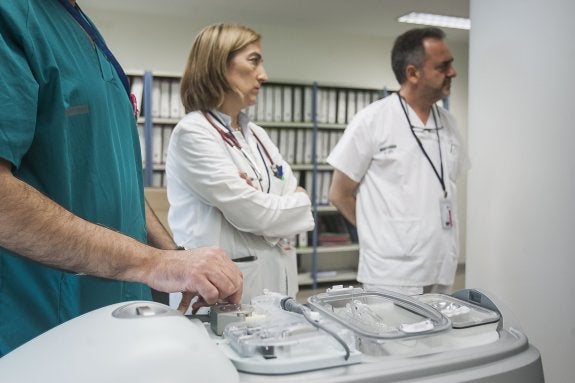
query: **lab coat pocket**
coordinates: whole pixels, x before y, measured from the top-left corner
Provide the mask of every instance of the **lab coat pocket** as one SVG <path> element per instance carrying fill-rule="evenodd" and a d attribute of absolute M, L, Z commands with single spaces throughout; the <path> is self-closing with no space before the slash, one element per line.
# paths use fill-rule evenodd
<path fill-rule="evenodd" d="M 236 264 L 239 268 L 243 275 L 243 284 L 242 303 L 249 304 L 251 299 L 256 296 L 261 295 L 263 292 L 264 287 L 260 269 L 261 263 L 261 259 L 255 259 L 257 260 L 246 262 L 237 262 Z"/>

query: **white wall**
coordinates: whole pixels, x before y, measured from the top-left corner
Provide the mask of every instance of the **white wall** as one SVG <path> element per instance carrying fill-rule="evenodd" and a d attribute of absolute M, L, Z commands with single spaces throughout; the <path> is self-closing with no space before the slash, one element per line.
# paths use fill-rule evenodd
<path fill-rule="evenodd" d="M 575 130 L 572 113 L 573 106 L 575 45 L 572 40 L 575 33 L 575 3 L 570 0 L 471 0 L 471 17 L 469 97 L 469 141 L 473 167 L 468 178 L 467 285 L 486 289 L 505 301 L 516 314 L 531 342 L 541 351 L 547 382 L 572 382 L 575 376 L 575 300 L 571 294 L 575 289 L 575 149 Z"/>
<path fill-rule="evenodd" d="M 263 35 L 262 42 L 265 65 L 271 81 L 280 81 L 309 83 L 316 81 L 321 85 L 329 85 L 374 88 L 378 89 L 387 86 L 390 90 L 399 88 L 390 69 L 390 52 L 393 39 L 359 37 L 354 35 L 335 35 L 326 31 L 306 29 L 287 29 L 274 26 L 272 21 L 264 20 L 258 25 L 249 25 Z M 95 21 L 115 55 L 126 70 L 150 70 L 161 73 L 180 74 L 183 70 L 193 39 L 199 30 L 210 22 L 200 23 L 184 19 L 133 13 L 103 12 L 84 6 L 84 10 Z M 450 46 L 455 57 L 458 73 L 458 80 L 454 82 L 452 97 L 452 109 L 465 134 L 467 117 L 467 44 L 454 44 Z"/>

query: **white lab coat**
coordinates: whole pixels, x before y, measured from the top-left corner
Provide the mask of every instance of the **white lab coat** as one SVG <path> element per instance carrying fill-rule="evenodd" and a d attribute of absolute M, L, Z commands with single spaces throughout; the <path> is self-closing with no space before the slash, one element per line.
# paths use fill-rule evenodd
<path fill-rule="evenodd" d="M 257 261 L 237 263 L 244 275 L 244 287 L 242 301 L 247 303 L 254 296 L 261 295 L 264 289 L 294 296 L 298 287 L 295 249 L 284 240 L 302 232 L 312 230 L 314 226 L 310 200 L 306 193 L 295 192 L 297 182 L 291 169 L 263 129 L 247 120 L 247 116 L 240 114 L 240 122 L 244 135 L 239 132 L 233 132 L 246 154 L 225 142 L 218 131 L 209 123 L 201 112 L 192 112 L 185 116 L 174 129 L 169 145 L 166 165 L 167 193 L 170 206 L 168 217 L 169 224 L 177 244 L 189 248 L 217 245 L 223 248 L 232 259 L 256 255 Z M 283 167 L 283 180 L 275 176 L 263 147 L 267 150 L 273 162 Z M 225 131 L 225 126 L 218 124 L 218 120 L 229 127 L 230 117 L 214 110 L 214 122 Z M 239 176 L 240 170 L 253 179 L 254 188 Z M 262 179 L 258 182 L 258 170 Z M 261 144 L 254 138 L 255 133 Z"/>
<path fill-rule="evenodd" d="M 426 124 L 422 123 L 413 110 L 408 107 L 408 114 L 415 131 L 436 168 L 440 170 L 437 132 L 440 137 L 446 191 L 452 202 L 454 223 L 452 229 L 444 229 L 441 222 L 440 201 L 443 197 L 442 186 L 414 138 L 397 96 L 393 95 L 370 105 L 356 115 L 326 161 L 359 184 L 356 200 L 356 218 L 360 249 L 358 280 L 363 283 L 372 285 L 425 286 L 434 284 L 449 285 L 453 283 L 459 252 L 458 234 L 456 181 L 459 174 L 468 168 L 469 163 L 452 116 L 443 108 L 436 109 L 440 115 L 438 125 L 442 128 L 437 131 L 431 114 Z"/>

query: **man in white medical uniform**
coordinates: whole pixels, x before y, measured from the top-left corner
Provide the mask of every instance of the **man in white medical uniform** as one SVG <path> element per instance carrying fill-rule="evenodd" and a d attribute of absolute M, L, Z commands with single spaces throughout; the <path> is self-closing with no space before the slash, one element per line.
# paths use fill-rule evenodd
<path fill-rule="evenodd" d="M 396 39 L 392 51 L 392 68 L 400 86 L 400 91 L 371 104 L 357 114 L 328 158 L 328 162 L 335 168 L 329 199 L 350 222 L 357 225 L 360 249 L 358 280 L 367 288 L 381 288 L 411 295 L 427 292 L 448 292 L 453 283 L 459 255 L 456 180 L 470 165 L 452 115 L 435 103 L 450 95 L 451 80 L 456 76 L 451 53 L 445 41 L 445 33 L 437 28 L 418 28 L 407 31 Z"/>

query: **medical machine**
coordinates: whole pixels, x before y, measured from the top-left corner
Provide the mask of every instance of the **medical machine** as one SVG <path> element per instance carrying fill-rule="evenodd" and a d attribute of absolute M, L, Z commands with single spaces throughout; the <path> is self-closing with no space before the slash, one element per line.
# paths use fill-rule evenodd
<path fill-rule="evenodd" d="M 311 296 L 305 305 L 277 293 L 267 292 L 253 299 L 250 305 L 219 304 L 210 308 L 209 314 L 187 317 L 168 307 L 154 302 L 132 302 L 105 307 L 67 322 L 34 339 L 0 359 L 0 374 L 3 383 L 42 381 L 83 382 L 216 382 L 439 382 L 532 383 L 544 381 L 540 354 L 527 338 L 509 311 L 492 297 L 477 290 L 461 290 L 451 295 L 427 294 L 412 297 L 383 290 L 365 290 L 353 287 L 334 286 L 319 294 Z"/>

